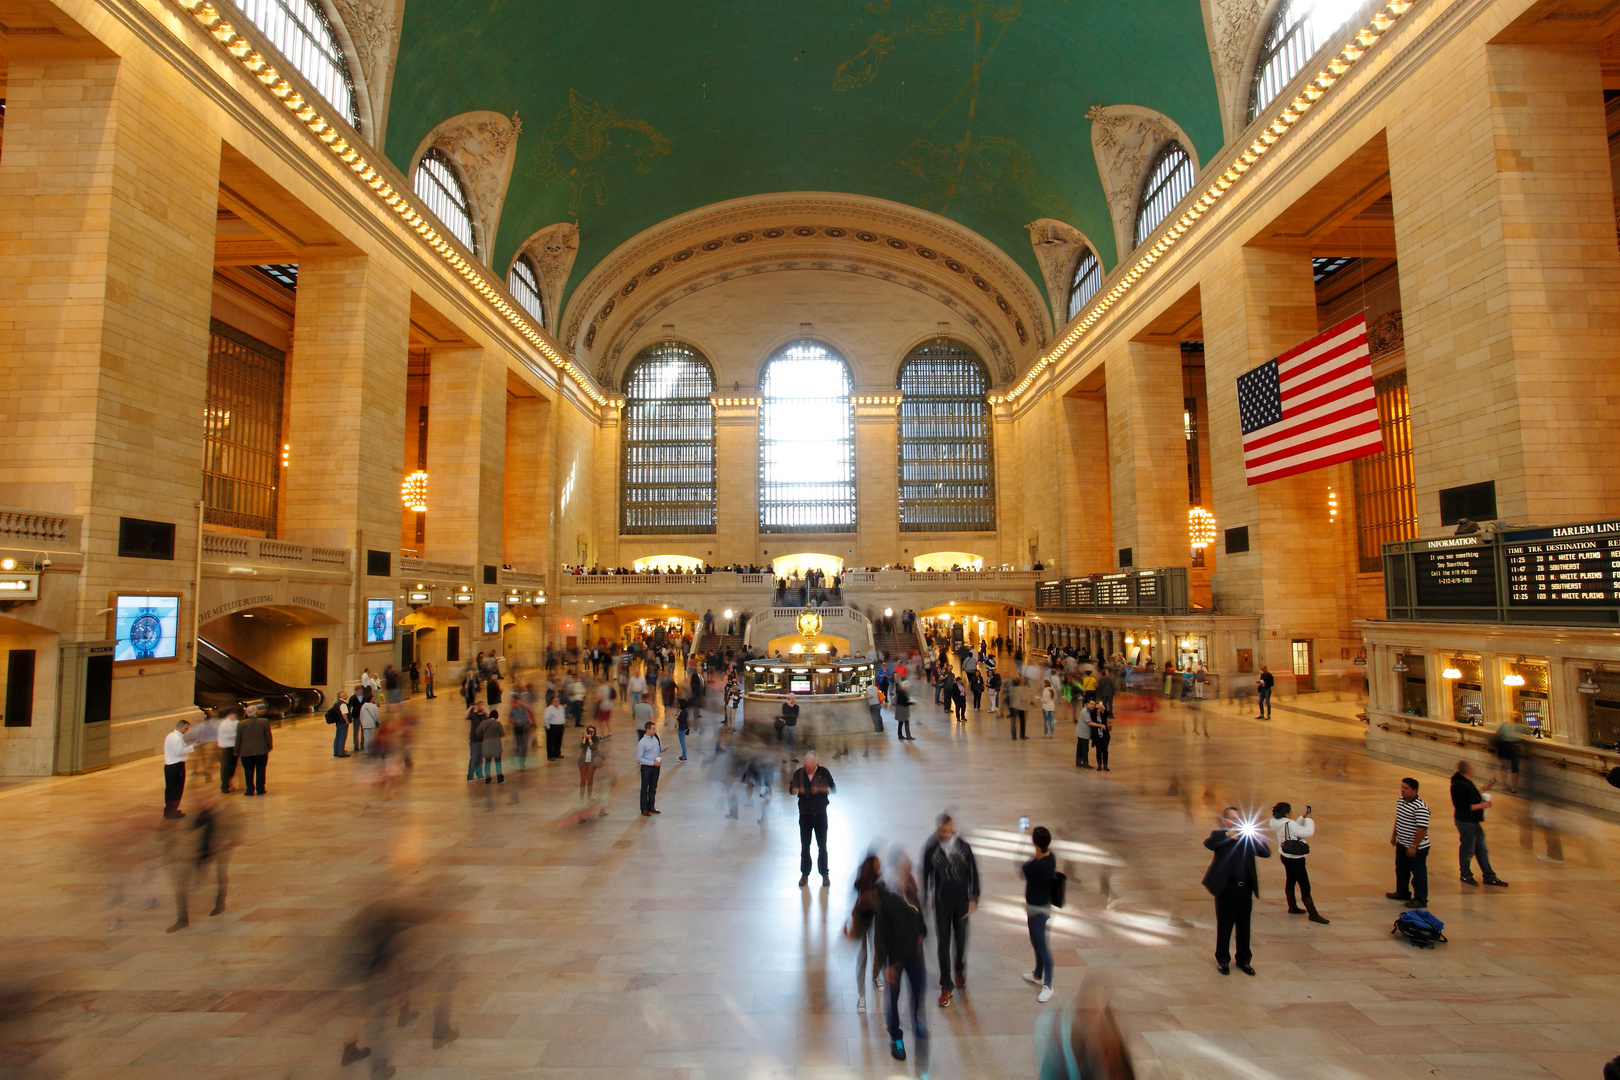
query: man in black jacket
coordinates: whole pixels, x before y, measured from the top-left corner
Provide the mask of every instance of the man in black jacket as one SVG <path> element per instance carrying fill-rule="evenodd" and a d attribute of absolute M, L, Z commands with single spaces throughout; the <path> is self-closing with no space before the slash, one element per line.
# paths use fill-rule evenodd
<path fill-rule="evenodd" d="M 1477 857 L 1486 886 L 1506 887 L 1507 883 L 1496 876 L 1490 864 L 1483 826 L 1484 816 L 1490 805 L 1472 779 L 1472 767 L 1470 761 L 1458 761 L 1457 770 L 1450 779 L 1450 794 L 1454 809 L 1454 821 L 1459 833 L 1460 880 L 1467 885 L 1478 884 L 1472 873 L 1472 861 Z M 1487 789 L 1494 785 L 1494 779 L 1486 782 Z"/>
<path fill-rule="evenodd" d="M 979 876 L 974 856 L 968 844 L 957 837 L 954 823 L 948 812 L 939 815 L 937 831 L 926 842 L 922 855 L 922 894 L 925 904 L 932 900 L 936 922 L 939 975 L 941 990 L 937 1003 L 942 1009 L 950 1005 L 953 991 L 952 971 L 956 988 L 965 986 L 965 962 L 969 915 L 976 910 L 980 892 Z M 954 968 L 951 962 L 951 942 L 954 935 L 956 949 Z"/>
<path fill-rule="evenodd" d="M 798 797 L 799 820 L 801 839 L 801 868 L 800 887 L 806 886 L 811 866 L 810 841 L 813 834 L 817 842 L 818 868 L 825 886 L 831 886 L 826 848 L 827 836 L 827 807 L 830 794 L 836 791 L 836 785 L 828 770 L 820 766 L 815 751 L 806 751 L 802 766 L 793 773 L 790 779 L 789 792 Z"/>
<path fill-rule="evenodd" d="M 1232 935 L 1236 931 L 1237 967 L 1250 977 L 1256 974 L 1251 964 L 1250 925 L 1253 898 L 1258 895 L 1256 857 L 1270 857 L 1271 850 L 1254 823 L 1245 821 L 1236 807 L 1226 807 L 1219 829 L 1213 830 L 1203 845 L 1214 853 L 1211 864 L 1203 879 L 1204 886 L 1215 898 L 1217 921 L 1216 960 L 1221 975 L 1229 974 L 1231 959 L 1229 948 Z"/>

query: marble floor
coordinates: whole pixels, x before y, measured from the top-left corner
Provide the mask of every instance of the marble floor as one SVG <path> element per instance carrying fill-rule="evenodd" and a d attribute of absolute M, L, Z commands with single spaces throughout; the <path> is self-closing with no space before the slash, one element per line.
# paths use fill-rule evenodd
<path fill-rule="evenodd" d="M 170 934 L 174 901 L 162 863 L 161 796 L 157 761 L 0 790 L 7 837 L 0 959 L 0 1073 L 5 1077 L 362 1078 L 373 1063 L 339 1064 L 345 1041 L 390 1043 L 398 1077 L 681 1080 L 912 1076 L 916 1063 L 890 1061 L 876 994 L 857 1012 L 853 945 L 842 937 L 855 861 L 870 845 L 920 847 L 940 809 L 950 808 L 979 853 L 985 898 L 973 921 L 968 987 L 946 1011 L 927 1001 L 934 1077 L 1034 1077 L 1036 1021 L 1063 1008 L 1085 979 L 1105 986 L 1141 1078 L 1595 1078 L 1620 1048 L 1620 889 L 1614 888 L 1616 825 L 1556 810 L 1533 819 L 1519 799 L 1501 796 L 1486 826 L 1507 890 L 1473 890 L 1457 882 L 1444 776 L 1421 776 L 1436 820 L 1430 909 L 1446 921 L 1449 944 L 1421 952 L 1392 935 L 1390 826 L 1401 768 L 1365 757 L 1352 705 L 1308 700 L 1262 724 L 1223 704 L 1175 705 L 1121 719 L 1109 774 L 1074 769 L 1071 727 L 1016 743 L 987 719 L 952 726 L 931 705 L 919 707 L 915 743 L 880 742 L 827 761 L 839 787 L 831 805 L 832 889 L 797 888 L 797 832 L 791 799 L 755 800 L 732 821 L 696 747 L 684 765 L 667 756 L 656 819 L 638 815 L 629 736 L 610 742 L 620 774 L 606 817 L 576 815 L 574 753 L 493 787 L 465 783 L 464 730 L 454 698 L 425 703 L 414 770 L 385 793 L 359 757 L 336 760 L 320 718 L 279 729 L 264 798 L 223 800 L 223 819 L 236 834 L 227 911 L 211 918 L 212 884 L 192 889 L 191 926 Z M 1285 914 L 1276 861 L 1264 865 L 1254 924 L 1256 978 L 1219 975 L 1212 962 L 1213 906 L 1198 884 L 1207 860 L 1201 841 L 1222 805 L 1268 806 L 1277 799 L 1316 807 L 1311 873 L 1327 927 Z M 1071 876 L 1070 904 L 1053 925 L 1058 997 L 1043 1007 L 1018 975 L 1032 966 L 1021 906 L 1019 818 L 1051 827 Z M 411 1010 L 399 1024 L 390 998 L 355 987 L 365 960 L 353 920 L 378 900 L 404 903 L 428 921 L 408 936 Z M 434 1008 L 446 1006 L 459 1038 L 436 1047 Z M 1548 825 L 1561 830 L 1564 863 L 1541 862 Z M 188 809 L 207 800 L 193 780 Z"/>

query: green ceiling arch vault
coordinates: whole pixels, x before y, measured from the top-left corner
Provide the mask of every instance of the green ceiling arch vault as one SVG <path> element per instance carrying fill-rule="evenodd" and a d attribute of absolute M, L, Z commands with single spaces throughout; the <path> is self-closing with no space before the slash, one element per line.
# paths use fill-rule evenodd
<path fill-rule="evenodd" d="M 1133 104 L 1160 111 L 1183 127 L 1204 161 L 1223 143 L 1217 98 L 1199 0 L 590 0 L 408 0 L 394 80 L 386 147 L 401 170 L 422 138 L 445 118 L 477 109 L 520 115 L 524 127 L 490 263 L 503 271 L 520 242 L 548 223 L 578 219 L 581 243 L 570 288 L 622 241 L 675 215 L 725 199 L 778 192 L 838 191 L 893 200 L 933 211 L 981 234 L 1041 282 L 1024 224 L 1042 216 L 1071 222 L 1094 240 L 1106 265 L 1115 265 L 1113 231 L 1084 115 L 1095 104 Z"/>

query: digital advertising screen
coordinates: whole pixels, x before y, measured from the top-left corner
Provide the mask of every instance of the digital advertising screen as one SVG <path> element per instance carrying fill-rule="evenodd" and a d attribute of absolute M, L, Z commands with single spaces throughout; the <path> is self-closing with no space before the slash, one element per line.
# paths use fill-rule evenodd
<path fill-rule="evenodd" d="M 365 639 L 367 643 L 380 643 L 391 642 L 394 638 L 394 604 L 392 599 L 367 598 L 366 606 Z"/>
<path fill-rule="evenodd" d="M 498 601 L 484 601 L 484 621 L 483 630 L 486 635 L 498 634 L 500 630 L 500 606 Z"/>
<path fill-rule="evenodd" d="M 114 629 L 115 644 L 114 657 L 115 661 L 142 661 L 175 658 L 177 649 L 179 604 L 179 596 L 120 596 L 115 599 Z"/>

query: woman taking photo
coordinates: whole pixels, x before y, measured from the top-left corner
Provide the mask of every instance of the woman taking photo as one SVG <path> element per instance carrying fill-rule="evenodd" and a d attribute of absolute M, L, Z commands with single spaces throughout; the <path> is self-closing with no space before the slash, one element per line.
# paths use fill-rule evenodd
<path fill-rule="evenodd" d="M 1291 805 L 1285 801 L 1275 804 L 1269 826 L 1277 836 L 1280 854 L 1286 877 L 1285 891 L 1289 914 L 1308 914 L 1309 921 L 1325 925 L 1330 921 L 1318 914 L 1314 905 L 1306 862 L 1309 847 L 1308 840 L 1314 835 L 1315 823 L 1310 814 L 1310 807 L 1298 818 L 1290 821 Z M 1295 897 L 1296 884 L 1299 889 L 1303 909 L 1296 905 Z"/>
<path fill-rule="evenodd" d="M 586 727 L 580 744 L 579 771 L 580 779 L 579 800 L 582 804 L 591 801 L 594 797 L 593 785 L 595 776 L 604 759 L 596 727 L 592 725 Z"/>

